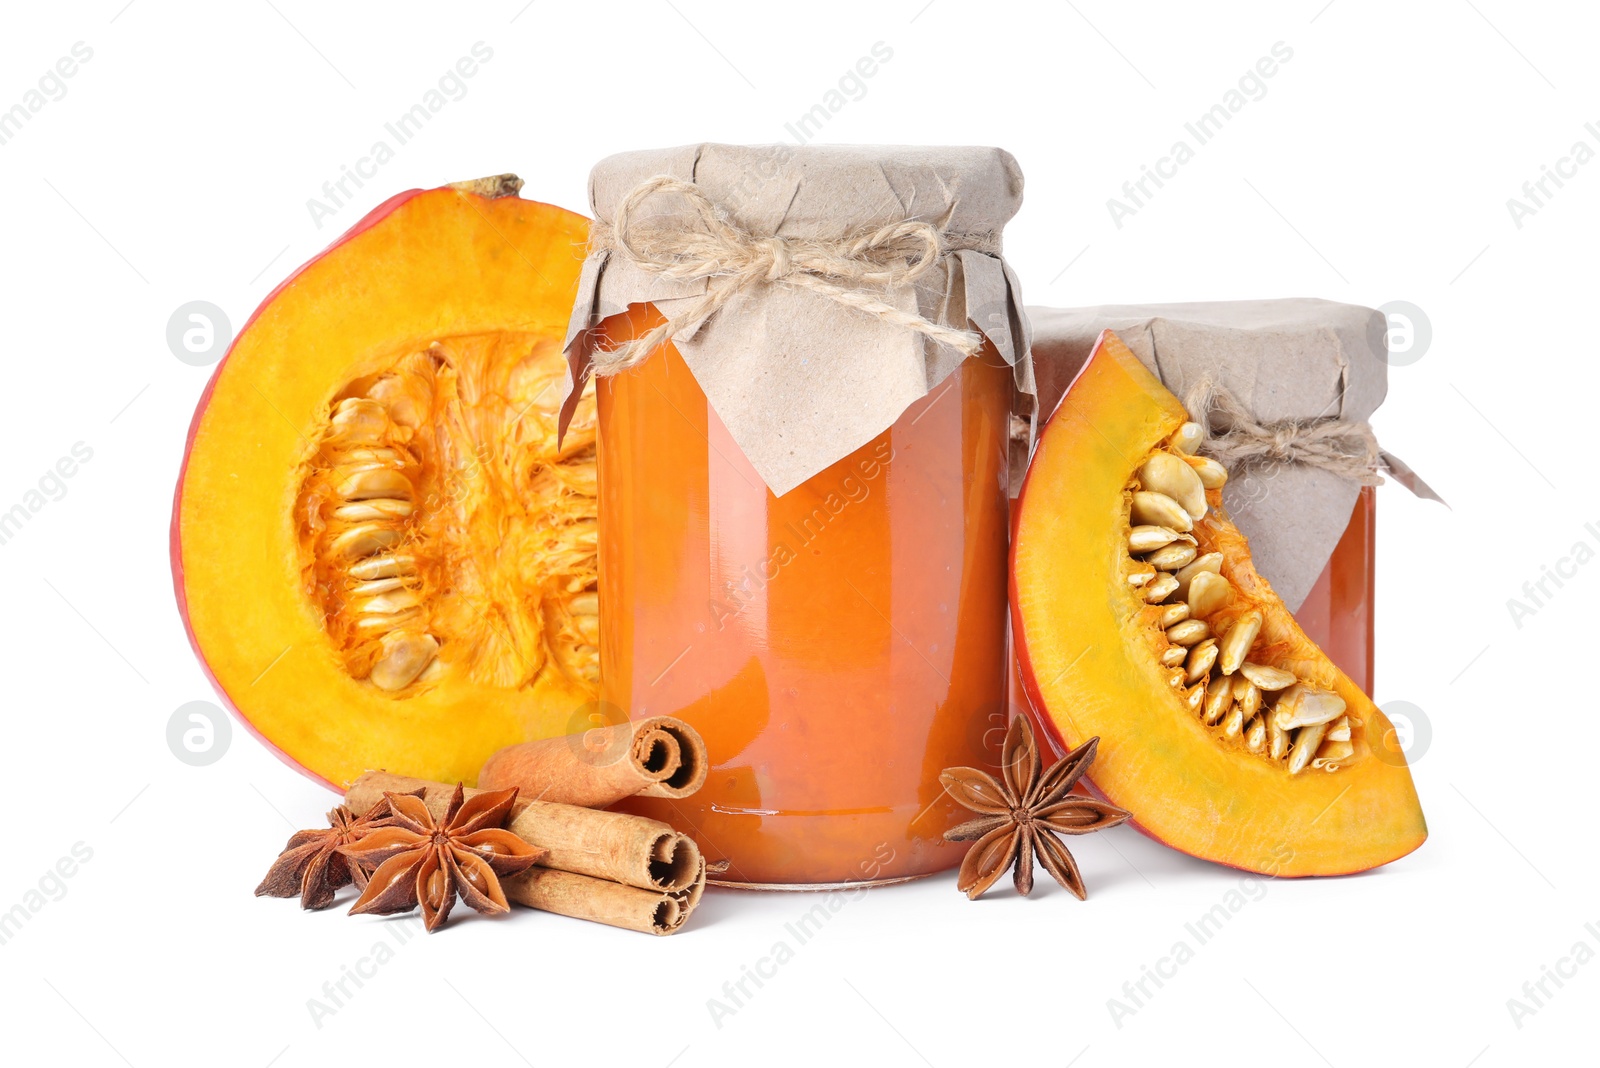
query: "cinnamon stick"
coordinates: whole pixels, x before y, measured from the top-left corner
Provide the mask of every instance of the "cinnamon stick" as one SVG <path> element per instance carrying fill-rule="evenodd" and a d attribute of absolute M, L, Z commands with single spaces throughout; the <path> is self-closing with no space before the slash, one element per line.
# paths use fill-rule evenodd
<path fill-rule="evenodd" d="M 662 894 L 675 894 L 689 889 L 704 878 L 704 859 L 693 840 L 662 823 L 647 818 L 519 797 L 507 826 L 514 834 L 549 851 L 540 865 Z M 404 793 L 422 790 L 424 801 L 437 818 L 442 816 L 455 789 L 454 785 L 393 775 L 383 772 L 366 772 L 351 785 L 344 803 L 357 816 L 378 803 L 386 792 Z M 469 797 L 481 791 L 467 790 Z"/>
<path fill-rule="evenodd" d="M 579 734 L 524 743 L 501 749 L 490 757 L 479 774 L 478 785 L 483 789 L 521 788 L 530 798 L 595 808 L 607 807 L 629 796 L 680 798 L 693 794 L 705 783 L 709 762 L 705 742 L 689 724 L 673 717 L 657 716 L 633 722 L 595 728 Z"/>
<path fill-rule="evenodd" d="M 685 889 L 673 892 L 652 891 L 564 871 L 536 866 L 524 872 L 501 880 L 508 900 L 533 908 L 655 935 L 670 935 L 681 928 L 700 900 L 705 884 L 704 865 L 702 861 L 697 878 Z"/>

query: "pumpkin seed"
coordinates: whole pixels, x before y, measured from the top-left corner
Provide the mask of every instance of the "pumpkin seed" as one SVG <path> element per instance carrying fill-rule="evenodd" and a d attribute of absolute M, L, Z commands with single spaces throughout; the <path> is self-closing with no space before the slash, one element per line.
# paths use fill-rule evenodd
<path fill-rule="evenodd" d="M 1187 599 L 1188 591 L 1195 576 L 1202 572 L 1220 573 L 1224 555 L 1218 551 L 1198 556 L 1194 561 L 1179 570 L 1176 575 L 1178 586 L 1175 592 L 1180 599 Z"/>
<path fill-rule="evenodd" d="M 1263 692 L 1252 684 L 1247 683 L 1242 693 L 1240 692 L 1236 681 L 1234 685 L 1235 698 L 1244 710 L 1247 718 L 1255 716 L 1263 706 Z"/>
<path fill-rule="evenodd" d="M 591 614 L 589 615 L 576 615 L 572 617 L 573 629 L 586 641 L 592 644 L 598 644 L 600 636 L 598 615 Z"/>
<path fill-rule="evenodd" d="M 1315 726 L 1323 727 L 1343 714 L 1346 708 L 1346 702 L 1335 693 L 1310 687 L 1303 684 L 1296 684 L 1281 695 L 1274 707 L 1273 720 L 1279 727 L 1285 730 Z"/>
<path fill-rule="evenodd" d="M 348 585 L 349 598 L 353 600 L 404 588 L 410 579 L 403 577 L 390 577 L 361 582 L 353 582 Z"/>
<path fill-rule="evenodd" d="M 1131 553 L 1140 554 L 1162 548 L 1179 539 L 1179 532 L 1163 526 L 1147 525 L 1139 525 L 1132 528 L 1129 533 L 1128 548 Z"/>
<path fill-rule="evenodd" d="M 415 558 L 409 555 L 385 555 L 371 557 L 353 564 L 347 572 L 350 577 L 363 581 L 401 576 L 410 576 L 415 574 Z"/>
<path fill-rule="evenodd" d="M 1185 423 L 1168 438 L 1168 445 L 1177 452 L 1183 454 L 1193 454 L 1203 442 L 1206 436 L 1205 429 L 1198 423 L 1190 421 Z"/>
<path fill-rule="evenodd" d="M 1145 600 L 1149 603 L 1160 603 L 1166 600 L 1178 587 L 1178 581 L 1171 573 L 1159 573 L 1145 588 L 1143 592 Z"/>
<path fill-rule="evenodd" d="M 1192 647 L 1187 660 L 1186 681 L 1191 684 L 1207 677 L 1216 661 L 1218 653 L 1215 640 L 1207 639 Z"/>
<path fill-rule="evenodd" d="M 388 429 L 389 421 L 387 413 L 381 404 L 365 398 L 347 398 L 339 403 L 332 416 L 330 438 L 337 442 L 375 445 L 381 442 Z"/>
<path fill-rule="evenodd" d="M 394 467 L 403 466 L 404 462 L 400 454 L 390 447 L 358 447 L 350 449 L 342 454 L 342 462 L 353 467 L 387 466 Z"/>
<path fill-rule="evenodd" d="M 1290 746 L 1290 732 L 1276 726 L 1271 715 L 1263 716 L 1267 726 L 1269 745 L 1269 755 L 1274 761 L 1283 760 L 1288 753 Z"/>
<path fill-rule="evenodd" d="M 434 660 L 440 648 L 438 641 L 429 634 L 410 631 L 393 631 L 385 636 L 380 647 L 381 655 L 372 668 L 368 678 L 379 688 L 389 692 L 401 690 L 412 683 Z"/>
<path fill-rule="evenodd" d="M 354 526 L 336 536 L 330 544 L 331 551 L 340 559 L 352 562 L 397 545 L 403 540 L 403 532 L 389 525 L 370 522 Z"/>
<path fill-rule="evenodd" d="M 1187 604 L 1181 602 L 1164 608 L 1159 618 L 1159 624 L 1163 630 L 1167 629 L 1190 618 L 1190 610 Z"/>
<path fill-rule="evenodd" d="M 1241 706 L 1235 705 L 1229 711 L 1222 724 L 1223 736 L 1228 739 L 1234 739 L 1239 737 L 1243 730 L 1244 720 L 1243 712 Z"/>
<path fill-rule="evenodd" d="M 1313 767 L 1329 771 L 1337 770 L 1341 762 L 1348 760 L 1354 753 L 1354 748 L 1352 743 L 1348 741 L 1329 741 L 1325 739 L 1316 758 L 1312 761 Z"/>
<path fill-rule="evenodd" d="M 1262 690 L 1271 692 L 1285 689 L 1298 681 L 1294 674 L 1283 669 L 1247 661 L 1240 665 L 1240 673 L 1247 679 Z"/>
<path fill-rule="evenodd" d="M 1205 517 L 1207 509 L 1204 486 L 1197 472 L 1182 457 L 1166 452 L 1156 452 L 1141 466 L 1136 476 L 1145 490 L 1162 494 L 1178 502 L 1194 521 Z"/>
<path fill-rule="evenodd" d="M 1230 689 L 1225 678 L 1218 676 L 1210 681 L 1207 686 L 1204 721 L 1208 725 L 1216 725 L 1233 705 Z"/>
<path fill-rule="evenodd" d="M 1141 489 L 1133 494 L 1130 510 L 1132 524 L 1162 526 L 1180 533 L 1193 530 L 1193 520 L 1189 512 L 1177 501 L 1162 493 Z"/>
<path fill-rule="evenodd" d="M 413 622 L 422 623 L 423 609 L 419 607 L 413 607 L 394 614 L 373 614 L 357 616 L 354 626 L 356 633 L 363 641 L 384 635 Z"/>
<path fill-rule="evenodd" d="M 344 472 L 335 485 L 337 495 L 347 501 L 358 501 L 373 498 L 392 498 L 409 501 L 413 491 L 409 480 L 403 472 L 391 467 L 375 466 Z"/>
<path fill-rule="evenodd" d="M 385 406 L 389 418 L 395 425 L 413 428 L 419 427 L 422 422 L 422 415 L 416 398 L 409 394 L 401 377 L 395 374 L 386 374 L 379 378 L 367 391 L 369 397 Z M 423 354 L 418 354 L 424 362 L 428 358 Z"/>
<path fill-rule="evenodd" d="M 1223 488 L 1228 478 L 1227 469 L 1219 462 L 1209 457 L 1191 456 L 1186 459 L 1188 463 L 1193 469 L 1206 490 L 1217 490 Z"/>
<path fill-rule="evenodd" d="M 1257 716 L 1249 720 L 1245 732 L 1246 747 L 1252 752 L 1259 753 L 1264 751 L 1266 743 L 1267 729 L 1265 722 L 1261 717 Z"/>
<path fill-rule="evenodd" d="M 381 593 L 356 603 L 355 610 L 360 613 L 368 615 L 397 613 L 421 605 L 421 600 L 415 589 L 401 589 L 389 592 Z"/>
<path fill-rule="evenodd" d="M 1210 636 L 1210 627 L 1202 621 L 1190 619 L 1179 623 L 1172 627 L 1167 629 L 1166 633 L 1169 641 L 1176 645 L 1185 646 L 1195 645 Z"/>
<path fill-rule="evenodd" d="M 1326 723 L 1318 723 L 1303 727 L 1298 731 L 1293 748 L 1290 753 L 1288 770 L 1291 775 L 1298 774 L 1310 763 L 1322 741 L 1326 728 Z"/>
<path fill-rule="evenodd" d="M 334 518 L 344 522 L 355 522 L 402 519 L 409 517 L 413 511 L 413 506 L 409 501 L 385 498 L 355 501 L 338 506 L 333 513 Z"/>
<path fill-rule="evenodd" d="M 1175 571 L 1196 559 L 1197 551 L 1195 546 L 1179 542 L 1165 546 L 1147 555 L 1145 559 L 1151 566 L 1164 571 Z"/>
<path fill-rule="evenodd" d="M 1222 640 L 1220 662 L 1223 673 L 1232 675 L 1244 661 L 1259 634 L 1263 624 L 1263 613 L 1258 610 L 1252 610 L 1239 618 L 1230 628 Z"/>
<path fill-rule="evenodd" d="M 1207 617 L 1225 606 L 1232 600 L 1233 592 L 1231 583 L 1220 574 L 1203 571 L 1195 575 L 1190 583 L 1186 599 L 1192 615 L 1196 617 Z"/>

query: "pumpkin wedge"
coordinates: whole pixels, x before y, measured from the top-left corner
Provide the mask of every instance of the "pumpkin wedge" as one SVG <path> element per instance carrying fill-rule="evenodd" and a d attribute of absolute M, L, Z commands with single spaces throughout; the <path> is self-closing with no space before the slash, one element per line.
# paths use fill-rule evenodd
<path fill-rule="evenodd" d="M 1327 875 L 1361 871 L 1407 855 L 1427 837 L 1422 812 L 1393 728 L 1378 708 L 1311 642 L 1251 563 L 1248 541 L 1227 518 L 1220 495 L 1228 473 L 1215 461 L 1192 453 L 1203 436 L 1179 402 L 1111 331 L 1106 332 L 1043 431 L 1017 505 L 1011 567 L 1013 625 L 1024 691 L 1041 724 L 1069 749 L 1097 735 L 1101 740 L 1091 783 L 1113 803 L 1129 810 L 1141 831 L 1188 854 L 1243 869 L 1281 876 Z"/>
<path fill-rule="evenodd" d="M 504 745 L 567 732 L 573 716 L 597 691 L 595 427 L 592 394 L 586 397 L 560 447 L 554 429 L 566 364 L 560 352 L 583 258 L 587 220 L 566 210 L 516 197 L 521 181 L 505 177 L 394 196 L 275 290 L 240 332 L 197 406 L 174 504 L 171 557 L 177 596 L 192 644 L 219 692 L 252 730 L 310 775 L 339 789 L 367 769 L 469 784 L 486 757 Z"/>

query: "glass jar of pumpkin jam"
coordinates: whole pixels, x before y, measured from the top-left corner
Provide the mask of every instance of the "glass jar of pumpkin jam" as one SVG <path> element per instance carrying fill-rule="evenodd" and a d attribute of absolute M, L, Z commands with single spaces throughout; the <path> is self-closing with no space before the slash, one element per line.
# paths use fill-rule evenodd
<path fill-rule="evenodd" d="M 943 842 L 942 833 L 968 816 L 946 796 L 938 776 L 946 766 L 996 766 L 1005 723 L 1008 424 L 1014 373 L 989 345 L 906 410 L 887 431 L 780 497 L 769 491 L 718 418 L 685 362 L 669 342 L 628 371 L 598 379 L 602 702 L 618 719 L 664 714 L 685 718 L 705 737 L 713 767 L 704 788 L 688 800 L 632 799 L 620 807 L 665 821 L 696 838 L 710 861 L 727 860 L 718 882 L 762 889 L 901 881 L 957 865 L 966 847 Z M 646 303 L 606 321 L 608 345 L 639 336 L 662 320 Z"/>

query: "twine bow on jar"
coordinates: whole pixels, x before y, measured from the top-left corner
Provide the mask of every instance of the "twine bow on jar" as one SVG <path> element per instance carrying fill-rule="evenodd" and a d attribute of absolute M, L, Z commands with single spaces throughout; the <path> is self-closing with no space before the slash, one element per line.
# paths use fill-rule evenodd
<path fill-rule="evenodd" d="M 1200 451 L 1234 472 L 1287 465 L 1316 468 L 1361 485 L 1379 485 L 1384 482 L 1379 472 L 1385 459 L 1370 424 L 1334 418 L 1288 419 L 1262 423 L 1230 391 L 1207 378 L 1202 380 L 1189 390 L 1184 403 L 1192 418 L 1208 431 Z M 1221 430 L 1213 430 L 1213 422 L 1221 424 Z"/>
<path fill-rule="evenodd" d="M 707 280 L 706 293 L 691 306 L 641 336 L 609 350 L 596 350 L 592 355 L 594 372 L 609 375 L 632 367 L 679 332 L 707 319 L 742 291 L 756 284 L 781 285 L 818 294 L 844 307 L 915 332 L 972 357 L 985 341 L 980 333 L 954 329 L 889 303 L 893 290 L 913 284 L 941 265 L 954 246 L 951 236 L 922 220 L 904 220 L 854 232 L 838 239 L 754 235 L 733 222 L 695 184 L 665 175 L 651 178 L 634 188 L 620 205 L 610 228 L 596 228 L 595 245 L 649 273 L 677 281 Z M 694 209 L 696 226 L 675 218 L 672 225 L 651 224 L 643 211 L 645 202 L 661 192 L 678 195 Z M 969 235 L 959 246 L 993 253 L 998 248 L 993 236 Z"/>

